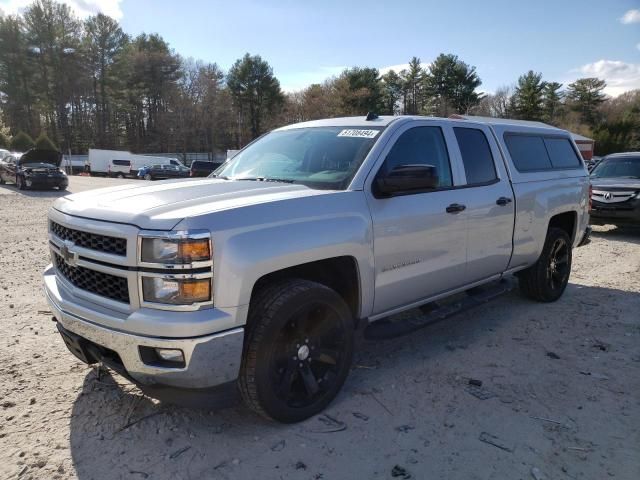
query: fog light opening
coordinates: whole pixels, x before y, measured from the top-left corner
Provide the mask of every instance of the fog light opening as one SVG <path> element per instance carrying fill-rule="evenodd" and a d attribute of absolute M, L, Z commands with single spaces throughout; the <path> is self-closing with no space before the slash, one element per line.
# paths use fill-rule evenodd
<path fill-rule="evenodd" d="M 141 359 L 145 365 L 168 368 L 184 368 L 186 365 L 185 359 L 183 351 L 179 349 L 157 348 L 144 346 L 140 346 L 139 349 Z"/>

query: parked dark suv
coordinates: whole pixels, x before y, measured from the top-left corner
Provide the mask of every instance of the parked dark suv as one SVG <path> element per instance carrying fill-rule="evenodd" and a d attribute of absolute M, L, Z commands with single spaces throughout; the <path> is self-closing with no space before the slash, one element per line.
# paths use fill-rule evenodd
<path fill-rule="evenodd" d="M 19 157 L 11 155 L 7 156 L 0 164 L 0 183 L 11 182 L 16 184 L 17 188 L 21 190 L 33 188 L 57 188 L 64 191 L 68 185 L 68 179 L 64 171 L 59 168 L 61 163 L 62 157 L 61 153 L 56 151 L 37 149 L 31 149 Z"/>
<path fill-rule="evenodd" d="M 592 197 L 591 223 L 598 225 L 606 224 L 621 225 L 640 225 L 640 152 L 629 152 L 631 153 L 612 154 L 604 157 L 591 173 Z"/>
<path fill-rule="evenodd" d="M 191 170 L 190 177 L 206 177 L 210 174 L 222 164 L 220 162 L 202 161 L 194 161 L 191 165 Z"/>

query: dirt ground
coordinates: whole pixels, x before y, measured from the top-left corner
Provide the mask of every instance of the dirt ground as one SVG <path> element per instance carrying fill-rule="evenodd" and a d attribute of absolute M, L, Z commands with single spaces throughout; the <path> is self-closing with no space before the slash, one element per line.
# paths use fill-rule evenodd
<path fill-rule="evenodd" d="M 11 186 L 0 188 L 0 307 L 3 331 L 0 340 L 0 479 L 83 479 L 370 479 L 620 479 L 640 479 L 640 231 L 597 227 L 591 244 L 574 251 L 574 268 L 566 294 L 555 304 L 537 304 L 524 299 L 515 291 L 485 305 L 400 339 L 363 343 L 343 391 L 323 414 L 296 425 L 279 425 L 262 420 L 240 405 L 219 411 L 197 410 L 166 406 L 142 396 L 137 389 L 118 376 L 103 375 L 76 360 L 62 345 L 41 290 L 41 273 L 49 261 L 46 236 L 46 211 L 59 192 L 19 193 Z M 73 177 L 70 188 L 73 192 L 118 181 Z M 481 387 L 469 385 L 469 379 L 481 380 Z"/>

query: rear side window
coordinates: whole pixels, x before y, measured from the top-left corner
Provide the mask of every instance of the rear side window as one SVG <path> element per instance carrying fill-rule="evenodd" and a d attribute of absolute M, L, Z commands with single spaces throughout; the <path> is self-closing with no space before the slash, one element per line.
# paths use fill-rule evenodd
<path fill-rule="evenodd" d="M 520 172 L 553 169 L 542 136 L 509 134 L 505 136 L 505 142 L 515 166 Z"/>
<path fill-rule="evenodd" d="M 112 162 L 114 165 L 123 166 L 130 166 L 130 161 L 128 160 L 112 160 Z"/>
<path fill-rule="evenodd" d="M 582 162 L 568 138 L 552 136 L 530 135 L 508 133 L 504 135 L 504 139 L 514 164 L 520 172 L 557 169 L 578 168 L 582 168 Z"/>
<path fill-rule="evenodd" d="M 465 171 L 466 179 L 468 185 L 483 184 L 491 183 L 497 179 L 494 161 L 486 136 L 481 130 L 470 128 L 453 127 L 461 153 Z"/>
<path fill-rule="evenodd" d="M 439 178 L 439 188 L 452 187 L 452 178 L 448 153 L 442 131 L 439 127 L 414 127 L 403 133 L 398 139 L 387 156 L 383 168 L 386 173 L 390 172 L 394 167 L 402 165 L 431 165 L 436 167 Z"/>
<path fill-rule="evenodd" d="M 545 137 L 544 140 L 553 168 L 573 168 L 581 166 L 581 162 L 570 142 L 567 138 L 557 138 Z"/>

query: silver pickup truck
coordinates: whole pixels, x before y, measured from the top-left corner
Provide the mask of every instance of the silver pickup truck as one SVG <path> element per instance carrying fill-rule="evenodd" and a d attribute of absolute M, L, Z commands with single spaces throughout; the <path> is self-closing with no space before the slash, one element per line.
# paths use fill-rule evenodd
<path fill-rule="evenodd" d="M 234 385 L 250 409 L 281 422 L 297 422 L 321 411 L 338 393 L 349 372 L 358 327 L 516 273 L 525 296 L 546 303 L 561 297 L 571 272 L 572 248 L 580 244 L 588 233 L 589 177 L 569 133 L 553 128 L 527 126 L 506 120 L 477 121 L 415 117 L 340 118 L 303 123 L 280 128 L 254 141 L 207 178 L 161 182 L 146 186 L 132 184 L 71 195 L 57 200 L 49 212 L 49 235 L 52 263 L 44 273 L 45 292 L 60 332 L 69 350 L 84 362 L 106 364 L 147 391 L 167 390 L 184 394 Z"/>

